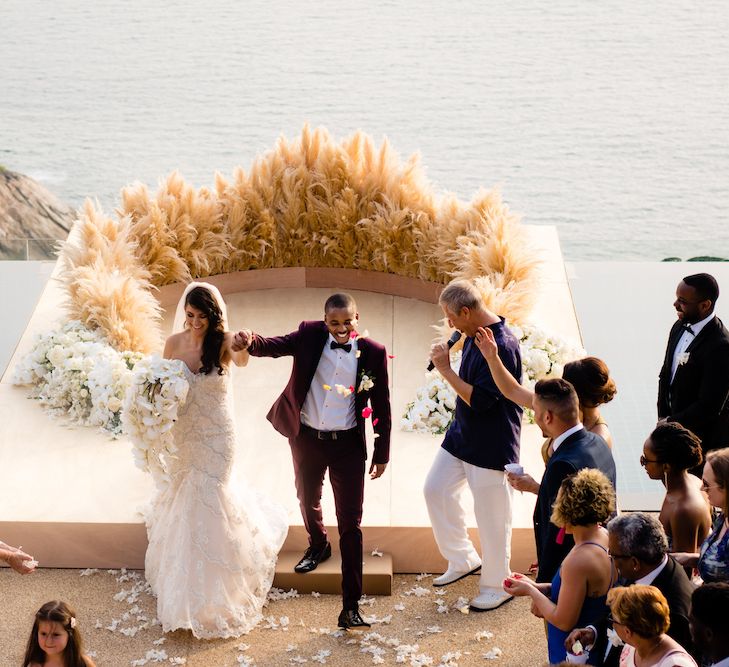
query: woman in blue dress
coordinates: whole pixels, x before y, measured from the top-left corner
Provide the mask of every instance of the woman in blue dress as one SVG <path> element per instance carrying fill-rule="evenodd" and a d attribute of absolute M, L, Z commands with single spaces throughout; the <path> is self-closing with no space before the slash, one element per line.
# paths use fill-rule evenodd
<path fill-rule="evenodd" d="M 708 451 L 702 477 L 702 485 L 710 504 L 720 510 L 709 535 L 703 542 L 698 553 L 677 553 L 673 555 L 683 566 L 696 567 L 704 583 L 715 582 L 729 582 L 729 448 Z"/>
<path fill-rule="evenodd" d="M 615 580 L 615 571 L 608 553 L 608 534 L 601 524 L 607 521 L 614 511 L 616 494 L 604 473 L 594 469 L 583 469 L 574 475 L 565 479 L 561 486 L 554 504 L 551 521 L 573 535 L 576 544 L 566 557 L 551 583 L 534 583 L 524 575 L 514 574 L 504 582 L 504 589 L 511 594 L 532 597 L 532 613 L 547 620 L 549 664 L 559 664 L 566 659 L 565 639 L 574 628 L 598 624 L 607 614 L 606 597 Z M 588 664 L 599 664 L 599 656 L 589 656 Z"/>

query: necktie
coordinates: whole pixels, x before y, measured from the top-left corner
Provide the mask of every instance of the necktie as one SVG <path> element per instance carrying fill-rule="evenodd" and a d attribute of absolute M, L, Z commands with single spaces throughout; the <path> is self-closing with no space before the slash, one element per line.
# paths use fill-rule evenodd
<path fill-rule="evenodd" d="M 352 347 L 351 343 L 339 343 L 335 341 L 331 341 L 330 346 L 331 350 L 341 349 L 348 353 L 350 352 Z"/>
<path fill-rule="evenodd" d="M 692 329 L 690 324 L 684 324 L 683 323 L 682 328 L 686 331 L 691 335 L 694 336 L 695 334 L 694 330 Z"/>

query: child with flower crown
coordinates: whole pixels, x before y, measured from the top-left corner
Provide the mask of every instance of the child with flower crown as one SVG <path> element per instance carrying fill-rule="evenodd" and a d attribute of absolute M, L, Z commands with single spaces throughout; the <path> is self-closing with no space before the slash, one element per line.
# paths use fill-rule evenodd
<path fill-rule="evenodd" d="M 51 601 L 46 603 L 36 612 L 34 625 L 29 638 L 23 663 L 23 667 L 96 667 L 93 661 L 83 653 L 82 642 L 75 612 L 65 603 L 61 601 Z"/>

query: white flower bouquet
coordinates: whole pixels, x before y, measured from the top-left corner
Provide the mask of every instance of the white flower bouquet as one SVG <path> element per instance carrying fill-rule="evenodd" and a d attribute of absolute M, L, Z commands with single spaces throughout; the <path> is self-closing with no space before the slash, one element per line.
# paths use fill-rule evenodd
<path fill-rule="evenodd" d="M 406 431 L 429 432 L 435 434 L 445 433 L 453 419 L 457 395 L 451 386 L 446 382 L 438 371 L 434 369 L 425 373 L 426 382 L 417 391 L 415 400 L 407 405 L 406 411 L 401 421 L 401 428 Z M 450 356 L 451 366 L 457 374 L 460 367 L 462 353 L 460 350 Z"/>
<path fill-rule="evenodd" d="M 565 363 L 585 355 L 585 351 L 580 347 L 555 334 L 549 333 L 534 324 L 528 324 L 521 326 L 509 325 L 510 330 L 519 339 L 522 362 L 522 385 L 532 390 L 539 379 L 561 377 Z M 454 416 L 455 404 L 457 395 L 450 385 L 444 381 L 437 369 L 425 373 L 426 382 L 416 391 L 416 400 L 408 404 L 401 422 L 401 428 L 406 431 L 429 432 L 433 434 L 442 434 L 447 430 Z M 461 350 L 451 354 L 451 366 L 457 373 L 460 367 Z M 533 422 L 533 412 L 525 409 L 524 414 L 529 422 Z"/>
<path fill-rule="evenodd" d="M 150 473 L 159 489 L 164 488 L 169 481 L 169 458 L 175 456 L 175 448 L 172 430 L 180 406 L 184 404 L 189 388 L 182 361 L 163 359 L 157 356 L 143 358 L 135 366 L 133 376 L 125 396 L 122 412 L 122 423 L 124 431 L 132 441 L 135 464 L 144 471 Z"/>
<path fill-rule="evenodd" d="M 33 348 L 15 368 L 13 379 L 14 384 L 33 386 L 31 396 L 38 399 L 53 414 L 65 414 L 74 421 L 83 425 L 100 426 L 117 436 L 121 431 L 120 413 L 122 400 L 131 377 L 131 370 L 141 357 L 138 353 L 116 351 L 99 332 L 89 330 L 80 321 L 69 321 L 61 329 L 37 336 Z"/>

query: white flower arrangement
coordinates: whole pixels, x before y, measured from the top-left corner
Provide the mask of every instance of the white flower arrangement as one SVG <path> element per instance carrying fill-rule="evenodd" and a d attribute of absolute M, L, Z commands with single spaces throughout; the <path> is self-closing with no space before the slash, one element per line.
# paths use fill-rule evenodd
<path fill-rule="evenodd" d="M 143 359 L 136 364 L 131 382 L 125 397 L 122 413 L 122 422 L 124 431 L 132 441 L 135 464 L 142 470 L 151 474 L 157 487 L 162 490 L 169 481 L 169 458 L 175 456 L 175 449 L 172 427 L 176 419 L 179 407 L 184 404 L 189 388 L 189 384 L 184 372 L 184 362 L 177 360 L 167 360 L 154 355 Z"/>
<path fill-rule="evenodd" d="M 131 379 L 131 370 L 142 355 L 134 352 L 117 352 L 99 332 L 89 330 L 78 321 L 69 321 L 58 330 L 37 336 L 32 349 L 16 367 L 13 376 L 13 384 L 32 385 L 31 395 L 54 414 L 66 414 L 71 420 L 84 425 L 102 427 L 116 436 L 121 433 L 120 413 L 124 395 Z"/>
<path fill-rule="evenodd" d="M 522 385 L 531 390 L 539 379 L 561 377 L 565 363 L 586 355 L 583 349 L 558 335 L 550 333 L 532 323 L 520 326 L 510 324 L 509 328 L 519 341 L 522 361 Z M 445 432 L 453 420 L 457 395 L 451 386 L 445 381 L 436 369 L 425 373 L 425 384 L 418 388 L 415 400 L 408 405 L 401 421 L 401 428 L 406 431 L 427 432 L 437 435 Z M 460 367 L 462 351 L 451 353 L 451 366 L 457 374 Z M 531 410 L 525 410 L 525 416 L 529 422 L 533 421 L 533 414 Z"/>

